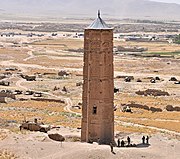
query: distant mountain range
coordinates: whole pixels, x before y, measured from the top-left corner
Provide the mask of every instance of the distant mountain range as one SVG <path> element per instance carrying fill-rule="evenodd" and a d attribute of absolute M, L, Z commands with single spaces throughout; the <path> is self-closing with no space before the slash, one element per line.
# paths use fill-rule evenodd
<path fill-rule="evenodd" d="M 103 17 L 127 18 L 142 19 L 158 19 L 165 20 L 180 20 L 180 5 L 173 3 L 166 3 L 156 2 L 148 0 L 0 0 L 0 18 L 5 15 L 14 16 L 30 16 L 34 17 L 38 16 L 61 17 L 94 17 L 98 9 L 101 9 L 103 13 Z"/>

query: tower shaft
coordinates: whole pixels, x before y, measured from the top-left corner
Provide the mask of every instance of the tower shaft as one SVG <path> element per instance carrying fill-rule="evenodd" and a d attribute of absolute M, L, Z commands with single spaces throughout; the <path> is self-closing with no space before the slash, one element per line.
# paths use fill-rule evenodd
<path fill-rule="evenodd" d="M 89 28 L 85 29 L 84 46 L 84 56 L 83 79 L 84 80 L 83 87 L 83 97 L 82 95 L 83 100 L 82 115 L 83 116 L 82 121 L 82 125 L 81 140 L 84 142 L 90 142 L 97 141 L 103 144 L 108 144 L 114 140 L 114 111 L 113 106 L 114 106 L 113 102 L 114 98 L 114 83 L 113 52 L 113 29 L 93 29 Z"/>

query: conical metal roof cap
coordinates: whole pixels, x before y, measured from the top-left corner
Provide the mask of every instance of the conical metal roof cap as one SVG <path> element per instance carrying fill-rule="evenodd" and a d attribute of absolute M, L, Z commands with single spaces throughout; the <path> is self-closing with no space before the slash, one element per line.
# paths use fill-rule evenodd
<path fill-rule="evenodd" d="M 111 29 L 113 28 L 109 28 L 107 24 L 104 22 L 100 16 L 100 12 L 98 9 L 98 15 L 97 19 L 94 20 L 92 24 L 87 27 L 86 29 Z"/>

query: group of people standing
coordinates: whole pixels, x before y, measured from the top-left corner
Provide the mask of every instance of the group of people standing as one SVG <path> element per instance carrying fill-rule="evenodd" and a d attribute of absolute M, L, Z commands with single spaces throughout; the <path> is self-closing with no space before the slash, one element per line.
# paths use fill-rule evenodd
<path fill-rule="evenodd" d="M 127 140 L 127 145 L 125 145 L 125 141 L 123 139 L 120 143 L 120 139 L 117 140 L 117 147 L 123 147 L 128 146 L 132 146 L 131 141 L 131 139 L 128 135 Z M 149 136 L 145 136 L 147 137 L 143 136 L 142 139 L 142 144 L 149 144 Z M 145 143 L 145 141 L 146 141 L 146 142 Z"/>
<path fill-rule="evenodd" d="M 134 147 L 138 146 L 135 144 L 131 144 L 131 139 L 128 135 L 127 140 L 128 141 L 121 140 L 121 142 L 119 138 L 117 141 L 117 147 Z M 147 137 L 143 136 L 142 139 L 142 144 L 149 144 L 149 136 L 145 136 Z M 111 152 L 113 152 L 113 149 L 114 145 L 115 144 L 111 143 L 110 142 Z M 126 144 L 127 142 L 127 146 Z"/>
<path fill-rule="evenodd" d="M 123 139 L 120 143 L 120 139 L 118 139 L 117 142 L 117 147 L 125 147 L 125 141 Z M 129 136 L 127 138 L 127 142 L 128 146 L 130 146 L 131 140 Z"/>
<path fill-rule="evenodd" d="M 142 143 L 145 144 L 145 140 L 146 140 L 146 144 L 149 144 L 149 136 L 145 136 L 147 137 L 143 136 L 142 139 Z"/>

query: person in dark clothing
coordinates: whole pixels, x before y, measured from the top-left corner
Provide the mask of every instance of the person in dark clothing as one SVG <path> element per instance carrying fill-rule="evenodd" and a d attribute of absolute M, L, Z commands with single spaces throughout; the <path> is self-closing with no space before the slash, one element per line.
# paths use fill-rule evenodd
<path fill-rule="evenodd" d="M 121 147 L 124 147 L 125 145 L 125 143 L 123 139 L 121 142 Z"/>
<path fill-rule="evenodd" d="M 129 136 L 127 137 L 128 145 L 129 147 L 131 140 L 130 142 L 130 137 Z"/>
<path fill-rule="evenodd" d="M 119 148 L 120 146 L 120 139 L 117 140 L 118 146 Z"/>
<path fill-rule="evenodd" d="M 145 136 L 143 136 L 142 139 L 142 143 L 145 144 Z"/>
<path fill-rule="evenodd" d="M 147 136 L 146 139 L 146 144 L 149 144 L 149 136 Z"/>
<path fill-rule="evenodd" d="M 114 152 L 113 149 L 113 143 L 111 141 L 110 146 L 112 154 Z"/>

